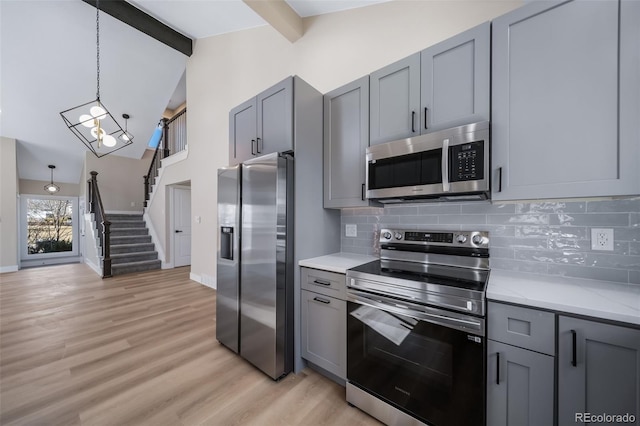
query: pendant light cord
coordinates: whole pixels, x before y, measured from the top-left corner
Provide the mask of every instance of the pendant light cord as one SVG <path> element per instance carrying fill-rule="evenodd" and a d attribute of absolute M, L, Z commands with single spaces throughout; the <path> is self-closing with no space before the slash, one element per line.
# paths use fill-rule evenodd
<path fill-rule="evenodd" d="M 96 41 L 97 63 L 97 90 L 96 97 L 99 102 L 100 99 L 100 55 L 99 32 L 99 0 L 96 0 Z"/>

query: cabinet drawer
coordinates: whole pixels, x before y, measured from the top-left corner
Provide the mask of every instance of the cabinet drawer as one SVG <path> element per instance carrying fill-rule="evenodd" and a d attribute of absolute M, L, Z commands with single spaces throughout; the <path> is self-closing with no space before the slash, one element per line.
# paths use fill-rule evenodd
<path fill-rule="evenodd" d="M 301 288 L 343 300 L 346 300 L 346 276 L 343 274 L 319 270 L 302 267 L 301 270 Z"/>
<path fill-rule="evenodd" d="M 488 305 L 488 337 L 493 340 L 550 355 L 555 355 L 555 314 L 548 312 L 491 302 Z"/>

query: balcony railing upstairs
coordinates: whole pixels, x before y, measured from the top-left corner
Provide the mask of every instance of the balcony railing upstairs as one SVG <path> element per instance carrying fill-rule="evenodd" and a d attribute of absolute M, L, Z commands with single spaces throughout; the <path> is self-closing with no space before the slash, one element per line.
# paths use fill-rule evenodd
<path fill-rule="evenodd" d="M 163 132 L 161 140 L 155 151 L 147 174 L 143 176 L 144 180 L 144 206 L 147 207 L 147 203 L 150 198 L 150 195 L 161 165 L 161 160 L 175 154 L 184 151 L 187 147 L 187 117 L 186 108 L 170 119 L 161 119 Z"/>

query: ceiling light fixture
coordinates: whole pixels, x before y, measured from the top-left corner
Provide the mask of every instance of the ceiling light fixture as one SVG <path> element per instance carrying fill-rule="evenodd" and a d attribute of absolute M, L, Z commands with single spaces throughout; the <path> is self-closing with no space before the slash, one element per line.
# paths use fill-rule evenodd
<path fill-rule="evenodd" d="M 133 137 L 133 135 L 132 134 L 128 132 L 128 120 L 130 117 L 130 115 L 125 113 L 126 114 L 122 114 L 122 116 L 125 120 L 125 131 L 118 137 L 122 140 L 126 142 L 132 141 Z"/>
<path fill-rule="evenodd" d="M 121 127 L 101 102 L 100 97 L 100 70 L 99 15 L 100 9 L 98 0 L 96 0 L 96 50 L 97 70 L 96 99 L 64 111 L 60 113 L 68 128 L 99 158 L 132 144 L 132 136 Z M 126 114 L 122 114 L 125 120 L 130 117 Z"/>
<path fill-rule="evenodd" d="M 60 187 L 57 185 L 53 183 L 53 170 L 57 167 L 54 165 L 48 165 L 48 166 L 51 171 L 51 179 L 50 183 L 45 185 L 44 188 L 48 193 L 55 193 L 59 191 Z"/>

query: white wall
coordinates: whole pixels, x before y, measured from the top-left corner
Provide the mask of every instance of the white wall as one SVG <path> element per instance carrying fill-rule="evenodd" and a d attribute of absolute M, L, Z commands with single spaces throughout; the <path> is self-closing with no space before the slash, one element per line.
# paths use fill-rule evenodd
<path fill-rule="evenodd" d="M 44 189 L 44 186 L 50 182 L 50 180 L 44 181 L 23 179 L 19 179 L 19 194 L 34 194 L 49 195 Z M 80 195 L 80 184 L 63 183 L 56 181 L 54 172 L 54 183 L 60 187 L 60 191 L 50 195 L 77 197 Z"/>
<path fill-rule="evenodd" d="M 397 0 L 367 7 L 305 19 L 305 35 L 293 45 L 271 27 L 267 26 L 198 40 L 187 66 L 188 137 L 190 153 L 188 161 L 192 184 L 192 216 L 202 216 L 201 224 L 193 223 L 192 262 L 192 274 L 201 277 L 215 277 L 216 212 L 216 169 L 228 163 L 228 113 L 231 108 L 290 75 L 298 75 L 320 91 L 324 93 L 465 30 L 509 11 L 521 5 L 522 1 L 440 1 Z"/>
<path fill-rule="evenodd" d="M 16 153 L 16 140 L 0 136 L 0 273 L 16 271 L 18 267 L 18 234 L 17 203 L 18 187 Z"/>
<path fill-rule="evenodd" d="M 79 184 L 84 187 L 91 177 L 89 172 L 94 171 L 98 172 L 97 179 L 101 197 L 106 212 L 122 211 L 141 212 L 143 208 L 144 194 L 144 181 L 143 176 L 147 174 L 151 159 L 152 151 L 147 150 L 141 159 L 135 159 L 118 156 L 114 154 L 98 158 L 93 153 L 86 151 L 84 169 L 85 173 Z M 82 188 L 82 193 L 86 193 L 86 188 Z"/>

